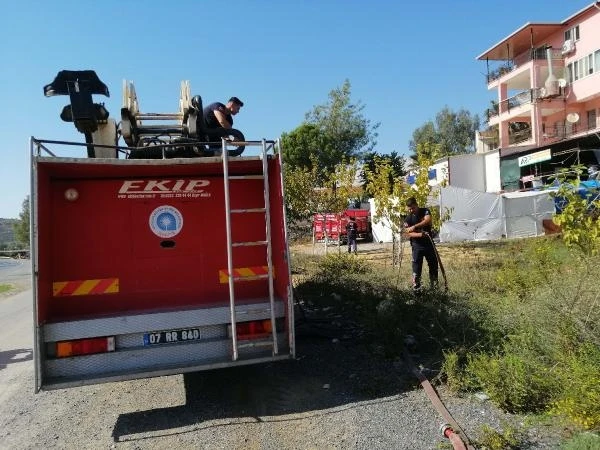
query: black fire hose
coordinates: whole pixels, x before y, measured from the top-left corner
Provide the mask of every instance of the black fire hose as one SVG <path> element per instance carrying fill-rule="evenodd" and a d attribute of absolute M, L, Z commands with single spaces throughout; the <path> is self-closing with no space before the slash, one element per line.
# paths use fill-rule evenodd
<path fill-rule="evenodd" d="M 429 233 L 423 231 L 423 235 L 427 236 L 434 250 L 435 255 L 441 271 L 444 280 L 444 284 L 445 292 L 449 291 L 448 290 L 448 285 L 447 278 L 444 266 L 443 267 L 442 261 L 434 241 L 433 240 Z"/>
<path fill-rule="evenodd" d="M 422 235 L 427 237 L 429 240 L 431 244 L 443 277 L 444 281 L 444 287 L 446 293 L 448 290 L 448 285 L 446 273 L 440 256 L 436 246 L 435 243 L 431 237 L 429 233 L 422 231 Z"/>

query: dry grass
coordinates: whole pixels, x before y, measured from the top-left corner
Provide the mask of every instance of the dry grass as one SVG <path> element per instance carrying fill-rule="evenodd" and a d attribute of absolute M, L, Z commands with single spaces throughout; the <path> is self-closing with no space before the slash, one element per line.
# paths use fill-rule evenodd
<path fill-rule="evenodd" d="M 8 292 L 12 290 L 13 286 L 9 284 L 0 284 L 0 295 Z"/>

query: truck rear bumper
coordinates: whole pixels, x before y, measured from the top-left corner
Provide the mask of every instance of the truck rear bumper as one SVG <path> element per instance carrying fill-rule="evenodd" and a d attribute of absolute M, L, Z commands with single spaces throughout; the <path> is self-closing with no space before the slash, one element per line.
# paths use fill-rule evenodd
<path fill-rule="evenodd" d="M 273 355 L 271 351 L 265 348 L 257 347 L 252 350 L 246 349 L 240 350 L 240 355 L 237 361 L 231 361 L 231 341 L 213 342 L 207 345 L 185 343 L 186 348 L 168 352 L 163 349 L 155 349 L 143 351 L 130 351 L 111 354 L 94 355 L 77 358 L 67 361 L 51 360 L 46 366 L 48 371 L 41 387 L 42 390 L 52 390 L 111 382 L 125 381 L 136 379 L 172 375 L 237 366 L 264 363 L 292 358 L 283 336 L 278 335 L 279 355 Z M 207 350 L 212 351 L 214 357 L 206 357 Z M 202 354 L 204 358 L 197 358 Z"/>
<path fill-rule="evenodd" d="M 273 354 L 273 334 L 246 339 L 238 335 L 238 360 L 232 361 L 232 345 L 229 306 L 209 307 L 182 311 L 160 312 L 47 324 L 40 327 L 37 334 L 43 337 L 43 342 L 40 346 L 42 365 L 42 376 L 41 389 L 54 389 L 156 376 L 160 376 L 291 358 L 288 335 L 283 328 L 277 331 L 278 354 Z M 104 353 L 58 358 L 51 355 L 49 351 L 57 342 L 100 337 L 114 337 L 114 350 Z M 236 305 L 236 323 L 265 320 L 270 318 L 269 302 L 259 301 Z M 176 330 L 188 330 L 194 333 L 193 339 L 151 344 L 148 336 L 163 333 L 177 335 Z M 285 308 L 282 299 L 275 301 L 275 317 L 281 321 L 285 316 Z"/>

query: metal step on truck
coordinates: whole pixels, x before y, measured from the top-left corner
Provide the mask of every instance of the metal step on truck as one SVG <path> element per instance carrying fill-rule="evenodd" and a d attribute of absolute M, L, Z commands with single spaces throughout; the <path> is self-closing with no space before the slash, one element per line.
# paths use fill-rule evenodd
<path fill-rule="evenodd" d="M 278 140 L 246 141 L 238 130 L 207 130 L 203 123 L 201 97 L 191 97 L 189 82 L 182 82 L 177 113 L 141 113 L 133 84 L 125 81 L 119 125 L 101 103 L 94 103 L 92 95 L 110 95 L 94 71 L 61 71 L 44 90 L 45 96 L 66 95 L 70 100 L 60 116 L 85 136 L 85 143 L 31 138 L 31 238 L 34 303 L 34 351 L 36 391 L 183 373 L 295 358 L 293 303 L 284 204 L 281 153 Z M 244 149 L 254 146 L 259 156 L 242 156 Z"/>

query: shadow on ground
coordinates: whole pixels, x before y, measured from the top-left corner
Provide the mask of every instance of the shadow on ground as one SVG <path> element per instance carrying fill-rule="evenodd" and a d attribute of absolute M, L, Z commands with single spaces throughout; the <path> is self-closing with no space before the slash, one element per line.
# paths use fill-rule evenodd
<path fill-rule="evenodd" d="M 6 368 L 8 364 L 23 362 L 32 360 L 32 349 L 11 349 L 13 350 L 0 351 L 0 370 Z"/>
<path fill-rule="evenodd" d="M 297 349 L 298 359 L 261 365 L 245 366 L 183 375 L 187 398 L 186 405 L 120 414 L 113 429 L 113 440 L 118 441 L 128 441 L 142 439 L 139 435 L 151 432 L 153 437 L 181 433 L 181 428 L 192 427 L 192 432 L 202 427 L 204 422 L 219 419 L 236 418 L 235 423 L 251 421 L 256 422 L 279 420 L 294 420 L 293 417 L 282 417 L 288 414 L 310 412 L 317 414 L 326 414 L 325 409 L 347 406 L 355 402 L 372 400 L 387 401 L 386 397 L 402 392 L 413 380 L 402 371 L 395 370 L 392 362 L 373 357 L 370 351 L 359 337 L 351 337 L 346 330 L 326 324 L 304 322 L 297 325 Z M 224 426 L 220 423 L 209 426 Z M 274 419 L 267 416 L 281 416 Z"/>

